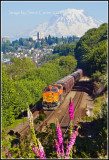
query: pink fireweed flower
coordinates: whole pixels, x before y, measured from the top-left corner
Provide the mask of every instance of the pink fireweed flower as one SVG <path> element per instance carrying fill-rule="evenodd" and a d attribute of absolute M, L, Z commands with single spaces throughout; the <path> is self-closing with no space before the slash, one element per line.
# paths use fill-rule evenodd
<path fill-rule="evenodd" d="M 73 106 L 73 101 L 70 103 L 69 110 L 70 121 L 73 120 L 74 109 Z"/>
<path fill-rule="evenodd" d="M 33 146 L 33 150 L 37 157 L 40 157 L 40 154 L 38 148 L 34 147 Z"/>
<path fill-rule="evenodd" d="M 73 135 L 70 140 L 69 145 L 67 147 L 65 158 L 68 158 L 73 145 L 74 145 L 76 139 L 77 133 L 77 132 L 76 130 L 73 134 Z"/>
<path fill-rule="evenodd" d="M 6 154 L 7 156 L 8 158 L 8 153 Z"/>
<path fill-rule="evenodd" d="M 58 142 L 60 146 L 61 146 L 63 142 L 62 131 L 61 131 L 59 122 L 57 121 L 56 129 L 57 131 Z"/>
<path fill-rule="evenodd" d="M 47 157 L 45 157 L 45 153 L 43 147 L 38 138 L 36 138 L 35 132 L 33 124 L 33 116 L 29 108 L 28 109 L 28 113 L 29 125 L 31 130 L 33 141 L 34 139 L 34 144 L 36 145 L 32 145 L 33 150 L 37 157 L 41 157 L 39 158 L 44 159 Z"/>
<path fill-rule="evenodd" d="M 39 148 L 40 154 L 40 158 L 46 159 L 46 158 L 43 146 L 42 145 L 38 139 Z"/>
<path fill-rule="evenodd" d="M 61 154 L 60 147 L 56 139 L 55 141 L 56 145 L 56 149 L 57 157 L 60 158 Z"/>
<path fill-rule="evenodd" d="M 9 150 L 8 149 L 4 152 L 7 153 L 8 153 Z"/>
<path fill-rule="evenodd" d="M 7 157 L 10 158 L 11 158 L 11 154 L 9 154 L 9 150 L 7 149 L 7 150 L 3 152 L 5 152 Z"/>
<path fill-rule="evenodd" d="M 8 157 L 11 158 L 11 154 L 9 154 Z"/>
<path fill-rule="evenodd" d="M 62 150 L 61 155 L 63 158 L 64 156 L 64 148 L 62 144 L 61 152 Z"/>
<path fill-rule="evenodd" d="M 40 142 L 39 141 L 40 145 L 39 143 L 39 150 L 36 146 L 35 148 L 35 145 L 31 147 L 33 147 L 33 150 L 37 157 L 40 157 L 42 159 L 46 159 L 44 150 Z"/>
<path fill-rule="evenodd" d="M 59 122 L 57 121 L 56 127 L 57 133 L 58 142 L 57 143 L 59 144 L 56 144 L 60 146 L 59 147 L 60 150 L 59 155 L 60 153 L 61 151 L 61 155 L 63 158 L 64 154 L 63 143 L 62 131 L 61 131 Z M 58 147 L 59 146 L 57 146 L 57 147 Z"/>

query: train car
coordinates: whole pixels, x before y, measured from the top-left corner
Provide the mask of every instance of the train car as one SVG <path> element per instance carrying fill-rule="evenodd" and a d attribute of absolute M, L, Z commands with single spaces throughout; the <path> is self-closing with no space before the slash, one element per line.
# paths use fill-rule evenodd
<path fill-rule="evenodd" d="M 82 69 L 78 69 L 78 71 L 80 74 L 80 80 L 82 78 L 83 74 L 83 70 Z"/>
<path fill-rule="evenodd" d="M 80 80 L 83 75 L 83 70 L 82 69 L 78 69 L 77 71 L 72 73 L 72 74 L 70 75 L 74 77 L 74 82 L 76 83 Z"/>
<path fill-rule="evenodd" d="M 82 76 L 83 75 L 83 71 L 80 69 L 79 69 L 75 72 L 74 72 L 71 74 L 63 78 L 48 86 L 43 89 L 43 98 L 42 105 L 44 110 L 54 110 L 58 108 L 58 107 L 63 101 L 66 95 L 70 92 L 77 81 L 79 81 L 79 80 Z"/>

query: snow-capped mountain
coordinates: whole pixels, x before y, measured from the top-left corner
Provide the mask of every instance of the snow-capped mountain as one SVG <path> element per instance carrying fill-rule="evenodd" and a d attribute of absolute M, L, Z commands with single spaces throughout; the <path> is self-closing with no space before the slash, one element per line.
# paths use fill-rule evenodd
<path fill-rule="evenodd" d="M 29 36 L 36 35 L 38 31 L 39 32 L 43 32 L 44 36 L 46 36 L 50 34 L 51 36 L 64 37 L 71 36 L 75 35 L 79 37 L 83 36 L 84 34 L 88 29 L 100 27 L 98 26 L 103 23 L 102 21 L 98 20 L 95 19 L 90 16 L 86 16 L 84 12 L 84 10 L 68 9 L 66 10 L 62 10 L 58 12 L 54 15 L 53 16 L 49 21 L 50 22 L 42 23 L 44 24 L 39 24 L 36 28 L 29 33 Z"/>

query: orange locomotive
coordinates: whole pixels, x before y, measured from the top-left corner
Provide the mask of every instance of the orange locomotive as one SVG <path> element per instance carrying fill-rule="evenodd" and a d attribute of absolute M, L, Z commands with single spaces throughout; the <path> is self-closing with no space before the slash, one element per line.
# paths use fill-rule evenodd
<path fill-rule="evenodd" d="M 79 79 L 83 76 L 83 72 L 82 69 L 78 69 L 77 71 L 65 77 L 58 81 L 57 81 L 54 83 L 48 86 L 43 89 L 43 99 L 42 103 L 44 111 L 45 110 L 54 110 L 58 108 L 58 107 L 63 101 L 65 97 L 72 89 L 72 88 L 77 81 L 79 81 Z"/>

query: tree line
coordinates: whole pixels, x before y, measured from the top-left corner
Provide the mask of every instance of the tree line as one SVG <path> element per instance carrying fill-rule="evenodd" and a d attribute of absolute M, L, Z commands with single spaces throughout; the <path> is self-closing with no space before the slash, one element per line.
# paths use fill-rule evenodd
<path fill-rule="evenodd" d="M 19 38 L 19 40 L 17 40 L 10 42 L 8 39 L 6 42 L 2 42 L 2 47 L 1 45 L 2 51 L 5 55 L 6 52 L 15 52 L 19 49 L 17 48 L 25 49 L 29 49 L 33 48 L 38 49 L 36 48 L 40 49 L 44 47 L 49 47 L 54 43 L 58 44 L 63 43 L 68 43 L 68 44 L 73 42 L 77 42 L 79 39 L 79 38 L 75 36 L 67 37 L 63 37 L 59 38 L 57 37 L 53 37 L 49 35 L 50 36 L 41 39 L 37 41 L 30 37 L 31 38 Z"/>
<path fill-rule="evenodd" d="M 107 23 L 103 23 L 105 24 L 100 25 L 100 27 L 91 29 L 87 31 L 85 35 L 81 37 L 79 41 L 76 46 L 75 51 L 75 58 L 77 59 L 78 63 L 78 67 L 80 67 L 84 70 L 87 75 L 92 76 L 95 74 L 99 73 L 104 74 L 107 70 Z"/>

